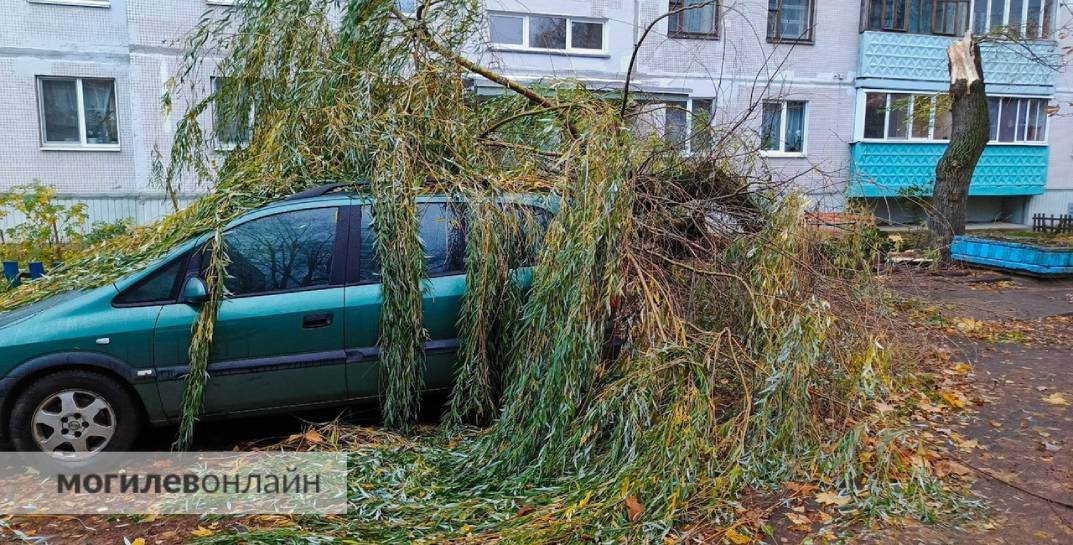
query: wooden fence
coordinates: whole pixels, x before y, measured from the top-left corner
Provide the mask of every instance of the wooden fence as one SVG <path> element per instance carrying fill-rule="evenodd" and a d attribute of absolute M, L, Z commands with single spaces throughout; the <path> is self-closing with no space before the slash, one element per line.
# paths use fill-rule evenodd
<path fill-rule="evenodd" d="M 1073 234 L 1073 215 L 1061 214 L 1063 215 L 1047 215 L 1039 213 L 1032 216 L 1032 231 L 1039 232 L 1060 234 L 1065 233 Z"/>

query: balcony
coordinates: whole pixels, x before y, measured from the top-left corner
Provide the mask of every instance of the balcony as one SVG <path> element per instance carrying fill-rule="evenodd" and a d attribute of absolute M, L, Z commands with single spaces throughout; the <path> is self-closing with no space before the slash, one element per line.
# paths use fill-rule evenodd
<path fill-rule="evenodd" d="M 936 166 L 946 147 L 946 143 L 906 142 L 859 142 L 852 144 L 849 195 L 853 197 L 890 197 L 927 196 L 931 194 Z M 1044 145 L 1000 145 L 987 145 L 976 169 L 969 190 L 969 196 L 1014 196 L 1043 194 L 1047 179 L 1048 158 L 1049 148 Z"/>
<path fill-rule="evenodd" d="M 866 31 L 861 33 L 856 87 L 877 89 L 943 91 L 949 88 L 948 63 L 946 49 L 956 38 L 943 36 L 894 32 Z M 1055 64 L 1057 57 L 1057 44 L 1050 40 L 1018 43 L 990 42 L 982 45 L 983 67 L 988 94 L 1011 94 L 1049 96 L 1054 94 L 1056 72 L 1046 64 Z"/>

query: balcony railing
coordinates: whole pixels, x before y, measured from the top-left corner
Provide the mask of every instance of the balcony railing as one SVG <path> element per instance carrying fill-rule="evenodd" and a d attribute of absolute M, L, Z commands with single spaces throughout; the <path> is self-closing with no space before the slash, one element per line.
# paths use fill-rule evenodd
<path fill-rule="evenodd" d="M 949 85 L 948 64 L 946 49 L 956 38 L 944 36 L 876 31 L 861 32 L 857 86 L 876 89 L 946 91 Z M 982 45 L 984 75 L 988 94 L 1054 95 L 1056 72 L 1052 67 L 1057 61 L 1057 44 L 1050 40 L 1019 42 L 987 42 Z"/>
<path fill-rule="evenodd" d="M 854 197 L 891 197 L 930 196 L 934 182 L 936 165 L 947 147 L 945 143 L 901 142 L 857 142 L 852 145 L 851 158 L 851 176 L 849 194 Z M 1042 194 L 1046 185 L 1049 148 L 1042 145 L 988 145 L 980 159 L 971 182 L 969 194 L 973 196 L 1013 196 Z"/>

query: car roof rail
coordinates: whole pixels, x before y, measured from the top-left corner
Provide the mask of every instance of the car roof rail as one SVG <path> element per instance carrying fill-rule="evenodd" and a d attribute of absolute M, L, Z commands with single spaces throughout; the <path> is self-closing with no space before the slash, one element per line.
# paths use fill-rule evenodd
<path fill-rule="evenodd" d="M 354 183 L 332 183 L 325 184 L 306 190 L 293 194 L 285 198 L 284 201 L 292 201 L 322 196 L 342 188 L 354 186 Z M 360 181 L 358 185 L 365 185 L 369 182 Z"/>

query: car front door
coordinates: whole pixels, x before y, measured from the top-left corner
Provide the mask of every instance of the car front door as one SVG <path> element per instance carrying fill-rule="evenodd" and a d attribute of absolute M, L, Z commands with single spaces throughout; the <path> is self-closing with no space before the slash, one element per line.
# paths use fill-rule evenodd
<path fill-rule="evenodd" d="M 424 327 L 429 336 L 425 344 L 425 369 L 424 380 L 426 389 L 441 389 L 450 386 L 455 368 L 458 345 L 457 323 L 465 286 L 464 255 L 464 230 L 461 224 L 461 208 L 444 198 L 424 198 L 419 206 L 420 235 L 425 254 L 426 280 L 423 299 Z M 382 300 L 382 288 L 372 205 L 366 204 L 355 210 L 356 217 L 351 220 L 356 227 L 352 231 L 351 285 L 346 288 L 346 344 L 349 357 L 347 368 L 348 389 L 352 398 L 372 397 L 380 394 L 384 379 L 379 360 L 380 317 Z"/>
<path fill-rule="evenodd" d="M 228 260 L 226 285 L 228 294 L 219 309 L 211 348 L 203 410 L 206 415 L 273 409 L 337 402 L 346 398 L 344 335 L 344 289 L 347 235 L 347 207 L 321 205 L 259 216 L 229 229 L 223 236 Z M 154 351 L 161 399 L 168 416 L 178 416 L 189 365 L 188 351 L 198 307 L 181 303 L 164 306 L 156 325 Z M 192 264 L 187 276 L 202 274 L 207 255 Z"/>

